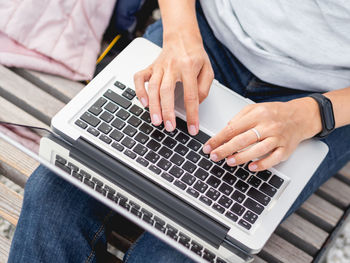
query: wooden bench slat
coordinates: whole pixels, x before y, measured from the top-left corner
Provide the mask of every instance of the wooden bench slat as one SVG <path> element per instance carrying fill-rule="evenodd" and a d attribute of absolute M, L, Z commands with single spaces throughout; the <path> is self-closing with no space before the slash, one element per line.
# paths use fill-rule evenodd
<path fill-rule="evenodd" d="M 7 262 L 8 260 L 9 253 L 11 244 L 10 240 L 0 235 L 0 262 L 3 263 Z"/>
<path fill-rule="evenodd" d="M 314 194 L 304 202 L 302 206 L 297 210 L 297 214 L 298 214 L 320 228 L 330 233 L 336 225 L 338 221 L 339 221 L 343 214 L 343 210 L 337 207 L 315 194 Z"/>
<path fill-rule="evenodd" d="M 257 255 L 263 259 L 270 263 L 279 262 L 284 262 L 303 263 L 312 262 L 313 257 L 304 252 L 282 238 L 275 234 L 273 234 L 268 241 L 261 252 Z"/>
<path fill-rule="evenodd" d="M 23 198 L 21 195 L 14 191 L 8 188 L 7 186 L 2 183 L 0 183 L 0 216 L 12 224 L 16 226 L 20 213 L 22 205 Z"/>
<path fill-rule="evenodd" d="M 257 263 L 266 263 L 268 262 L 264 260 L 260 257 L 255 255 L 254 257 L 254 261 L 252 262 Z"/>
<path fill-rule="evenodd" d="M 314 225 L 300 216 L 294 213 L 290 216 L 277 228 L 276 233 L 292 244 L 306 252 L 310 255 L 315 256 L 326 240 L 328 236 L 328 233 L 320 228 Z"/>
<path fill-rule="evenodd" d="M 65 104 L 21 77 L 3 66 L 0 66 L 0 95 L 13 103 L 43 122 L 49 125 L 51 119 Z"/>
<path fill-rule="evenodd" d="M 52 75 L 35 71 L 16 68 L 12 70 L 37 86 L 56 97 L 58 99 L 65 103 L 67 103 L 85 86 L 82 83 L 62 78 L 62 77 Z"/>
<path fill-rule="evenodd" d="M 350 186 L 347 185 L 339 180 L 335 178 L 331 178 L 326 182 L 317 190 L 317 194 L 319 195 L 328 201 L 342 209 L 346 209 L 350 204 Z"/>

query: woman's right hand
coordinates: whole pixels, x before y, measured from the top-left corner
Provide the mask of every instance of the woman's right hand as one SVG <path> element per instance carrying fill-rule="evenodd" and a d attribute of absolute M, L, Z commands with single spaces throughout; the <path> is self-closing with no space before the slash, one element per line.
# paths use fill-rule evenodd
<path fill-rule="evenodd" d="M 203 46 L 202 39 L 199 32 L 197 33 L 182 30 L 173 34 L 165 35 L 162 52 L 156 60 L 149 66 L 145 69 L 135 74 L 134 78 L 136 93 L 143 106 L 149 107 L 152 123 L 158 126 L 163 122 L 167 131 L 171 131 L 175 129 L 176 125 L 174 107 L 174 93 L 176 81 L 182 81 L 184 89 L 184 100 L 187 118 L 188 131 L 192 135 L 197 135 L 199 128 L 199 124 L 198 111 L 199 105 L 208 95 L 209 91 L 214 75 L 208 56 Z M 148 92 L 145 88 L 145 84 L 148 80 Z"/>

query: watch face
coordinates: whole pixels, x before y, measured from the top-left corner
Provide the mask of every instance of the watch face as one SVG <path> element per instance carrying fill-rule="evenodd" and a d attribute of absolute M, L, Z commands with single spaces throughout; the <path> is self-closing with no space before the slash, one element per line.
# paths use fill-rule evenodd
<path fill-rule="evenodd" d="M 334 129 L 335 125 L 333 109 L 331 101 L 327 98 L 328 99 L 324 100 L 324 104 L 323 111 L 324 109 L 325 127 L 326 129 L 331 131 L 332 130 Z"/>

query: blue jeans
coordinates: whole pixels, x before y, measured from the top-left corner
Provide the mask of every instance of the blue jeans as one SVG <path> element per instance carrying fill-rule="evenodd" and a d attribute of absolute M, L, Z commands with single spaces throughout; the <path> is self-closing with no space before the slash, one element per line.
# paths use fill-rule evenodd
<path fill-rule="evenodd" d="M 57 176 L 45 168 L 41 166 L 31 175 L 26 185 L 22 210 L 13 241 L 8 263 L 19 262 L 91 262 L 106 261 L 106 229 L 113 220 L 115 213 L 108 208 Z M 308 95 L 306 91 L 289 89 L 266 83 L 258 79 L 241 64 L 215 37 L 207 23 L 199 6 L 197 6 L 197 17 L 206 50 L 210 58 L 216 79 L 236 92 L 257 102 L 270 101 L 285 101 Z M 323 141 L 329 146 L 329 153 L 286 215 L 286 217 L 292 213 L 321 185 L 341 168 L 350 158 L 350 141 L 345 139 L 350 136 L 350 125 L 336 130 Z M 148 233 L 144 233 L 139 239 L 127 252 L 124 259 L 125 262 L 191 262 L 191 260 Z M 162 24 L 159 20 L 148 28 L 145 37 L 157 44 L 162 46 Z"/>

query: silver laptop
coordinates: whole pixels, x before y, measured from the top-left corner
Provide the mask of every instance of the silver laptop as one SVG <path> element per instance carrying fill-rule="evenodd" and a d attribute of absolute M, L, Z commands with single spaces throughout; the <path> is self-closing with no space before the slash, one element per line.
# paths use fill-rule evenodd
<path fill-rule="evenodd" d="M 170 133 L 165 131 L 163 125 L 156 127 L 151 124 L 149 113 L 136 98 L 134 89 L 133 76 L 136 72 L 145 68 L 156 59 L 162 49 L 142 38 L 137 38 L 121 53 L 52 119 L 52 128 L 55 135 L 42 138 L 40 146 L 40 160 L 67 180 L 196 261 L 211 262 L 252 262 L 252 255 L 260 251 L 328 152 L 327 146 L 320 141 L 310 140 L 303 142 L 286 162 L 266 171 L 253 173 L 247 169 L 247 164 L 229 168 L 223 161 L 214 164 L 201 150 L 204 143 L 223 128 L 231 118 L 245 106 L 253 102 L 230 90 L 214 80 L 208 98 L 201 104 L 199 109 L 200 133 L 193 137 L 187 133 L 186 117 L 183 99 L 183 88 L 178 84 L 175 91 L 177 126 L 175 131 Z"/>

